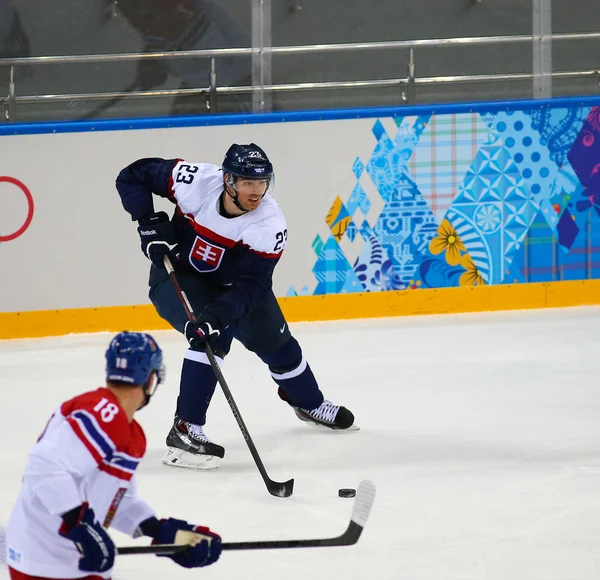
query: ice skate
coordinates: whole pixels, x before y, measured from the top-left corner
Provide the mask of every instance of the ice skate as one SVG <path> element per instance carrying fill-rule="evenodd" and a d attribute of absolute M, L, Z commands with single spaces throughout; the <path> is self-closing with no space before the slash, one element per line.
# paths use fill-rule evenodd
<path fill-rule="evenodd" d="M 220 461 L 224 456 L 225 451 L 222 446 L 212 443 L 204 433 L 202 426 L 189 423 L 175 417 L 173 425 L 166 439 L 167 452 L 163 460 L 163 464 L 170 466 L 202 470 L 216 470 L 220 465 Z"/>
<path fill-rule="evenodd" d="M 298 418 L 302 421 L 336 430 L 346 430 L 350 431 L 359 430 L 359 427 L 354 424 L 354 415 L 345 407 L 335 405 L 326 399 L 318 408 L 311 410 L 302 409 L 291 405 Z M 279 388 L 278 393 L 282 399 L 290 404 L 283 390 Z"/>

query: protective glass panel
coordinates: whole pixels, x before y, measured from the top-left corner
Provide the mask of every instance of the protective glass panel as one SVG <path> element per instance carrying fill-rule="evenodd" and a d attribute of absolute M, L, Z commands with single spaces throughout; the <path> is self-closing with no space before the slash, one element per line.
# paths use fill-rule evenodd
<path fill-rule="evenodd" d="M 460 1 L 432 0 L 425 2 L 397 2 L 389 0 L 329 0 L 325 3 L 303 0 L 273 3 L 273 46 L 282 46 L 325 43 L 347 43 L 519 35 L 531 36 L 532 10 L 530 1 L 517 0 L 489 1 L 464 0 Z M 323 88 L 298 92 L 280 91 L 273 96 L 274 109 L 324 108 L 344 106 L 402 105 L 410 53 L 409 48 L 391 48 L 382 50 L 351 50 L 314 54 L 275 54 L 273 58 L 273 84 L 346 82 L 351 85 L 352 81 L 373 81 L 372 85 L 359 88 Z M 525 83 L 517 78 L 512 83 L 458 79 L 446 83 L 436 79 L 449 76 L 470 77 L 477 75 L 502 74 L 514 75 L 531 72 L 531 41 L 514 43 L 477 45 L 459 44 L 419 47 L 413 48 L 416 82 L 415 98 L 417 103 L 531 97 L 530 81 Z M 384 80 L 399 80 L 396 86 L 380 86 Z"/>
<path fill-rule="evenodd" d="M 60 120 L 201 114 L 217 112 L 249 112 L 256 109 L 258 84 L 275 85 L 274 90 L 260 93 L 258 100 L 266 103 L 266 110 L 296 110 L 528 98 L 532 97 L 532 0 L 430 0 L 423 2 L 336 0 L 168 0 L 55 0 L 46 3 L 29 0 L 0 0 L 0 58 L 73 55 L 76 62 L 0 65 L 0 122 Z M 600 34 L 600 12 L 587 0 L 551 0 L 553 34 L 596 33 L 592 38 L 555 39 L 552 45 L 553 96 L 598 94 L 598 78 L 596 57 Z M 189 55 L 185 58 L 141 58 L 133 56 L 115 60 L 108 57 L 94 61 L 85 56 L 218 49 L 244 49 L 244 55 Z M 406 41 L 432 40 L 435 45 L 419 45 L 409 46 L 368 50 L 353 46 L 331 51 L 314 45 Z M 516 36 L 528 37 L 500 43 L 436 42 L 441 38 Z M 274 47 L 274 54 L 253 61 L 248 49 L 262 45 Z M 263 21 L 257 21 L 257 5 L 270 11 Z M 282 52 L 282 47 L 307 47 L 292 53 Z M 414 65 L 414 83 L 409 83 L 409 64 Z M 254 100 L 250 88 L 254 81 Z"/>
<path fill-rule="evenodd" d="M 50 2 L 34 2 L 22 0 L 0 0 L 0 57 L 71 55 L 90 55 L 249 47 L 251 40 L 250 17 L 250 0 L 103 0 L 91 2 L 76 0 L 54 0 Z M 131 59 L 114 62 L 89 62 L 82 58 L 76 63 L 24 65 L 14 67 L 14 74 L 19 120 L 68 119 L 156 115 L 197 114 L 207 112 L 208 90 L 210 83 L 211 62 L 209 58 L 194 57 L 182 59 Z M 217 85 L 250 85 L 250 55 L 215 59 Z M 127 99 L 120 96 L 89 101 L 77 96 L 88 93 L 99 93 L 143 91 L 172 91 L 182 89 L 188 94 Z M 0 65 L 0 95 L 6 94 L 10 68 Z M 242 108 L 237 98 L 222 99 L 221 108 L 237 111 Z M 22 99 L 37 95 L 57 95 L 56 99 Z M 59 96 L 73 94 L 71 99 Z"/>
<path fill-rule="evenodd" d="M 552 0 L 552 23 L 553 35 L 568 34 L 595 34 L 590 38 L 566 39 L 555 39 L 552 44 L 553 76 L 553 93 L 554 97 L 565 96 L 592 95 L 598 94 L 600 77 L 598 73 L 598 58 L 600 43 L 600 11 L 595 3 L 587 0 Z M 574 76 L 565 73 L 578 70 L 581 74 Z"/>

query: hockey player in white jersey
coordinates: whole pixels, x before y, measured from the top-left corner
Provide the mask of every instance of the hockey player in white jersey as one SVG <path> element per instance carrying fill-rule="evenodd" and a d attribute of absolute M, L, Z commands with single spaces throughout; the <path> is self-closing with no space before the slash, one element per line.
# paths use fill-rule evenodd
<path fill-rule="evenodd" d="M 185 335 L 190 344 L 183 361 L 178 402 L 173 426 L 167 437 L 167 453 L 163 462 L 168 465 L 201 469 L 215 469 L 224 455 L 224 448 L 210 441 L 205 433 L 206 413 L 215 389 L 217 380 L 203 347 L 209 341 L 219 364 L 229 351 L 232 340 L 237 339 L 266 363 L 278 388 L 279 396 L 290 405 L 301 420 L 333 429 L 350 429 L 355 419 L 350 411 L 325 399 L 297 341 L 292 335 L 272 290 L 273 271 L 285 247 L 288 234 L 285 219 L 274 198 L 267 192 L 273 180 L 273 167 L 263 149 L 252 143 L 248 145 L 231 145 L 221 167 L 205 163 L 193 163 L 179 159 L 166 160 L 157 158 L 140 159 L 122 170 L 115 181 L 124 207 L 137 223 L 142 249 L 151 262 L 149 296 L 160 316 Z M 177 272 L 178 281 L 198 315 L 197 322 L 190 322 L 163 265 L 164 254 L 169 254 Z M 155 212 L 152 193 L 169 199 L 177 206 L 171 220 L 165 212 Z"/>
<path fill-rule="evenodd" d="M 10 517 L 7 532 L 7 558 L 11 580 L 29 580 L 85 578 L 97 580 L 110 578 L 115 558 L 115 547 L 107 531 L 110 526 L 133 537 L 145 535 L 153 538 L 153 543 L 191 545 L 185 552 L 167 556 L 187 568 L 209 565 L 217 560 L 221 551 L 221 538 L 207 528 L 195 526 L 174 518 L 158 520 L 153 509 L 136 494 L 135 471 L 145 452 L 146 440 L 142 428 L 133 417 L 137 411 L 147 405 L 164 375 L 161 350 L 152 337 L 146 334 L 122 332 L 112 340 L 106 352 L 106 387 L 85 393 L 63 403 L 52 416 L 29 455 L 19 495 Z"/>

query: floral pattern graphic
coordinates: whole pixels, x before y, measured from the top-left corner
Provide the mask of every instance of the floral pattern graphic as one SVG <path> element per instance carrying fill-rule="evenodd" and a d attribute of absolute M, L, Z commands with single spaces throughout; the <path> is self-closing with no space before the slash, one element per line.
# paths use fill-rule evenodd
<path fill-rule="evenodd" d="M 452 266 L 459 265 L 461 258 L 461 252 L 466 252 L 466 249 L 457 232 L 447 219 L 443 219 L 437 231 L 438 235 L 430 242 L 429 247 L 430 252 L 434 255 L 438 255 L 445 251 L 445 258 L 447 263 Z"/>
<path fill-rule="evenodd" d="M 462 286 L 472 286 L 476 285 L 480 286 L 486 284 L 480 272 L 469 255 L 465 254 L 460 260 L 460 264 L 466 271 L 459 277 L 459 284 Z"/>
<path fill-rule="evenodd" d="M 585 198 L 576 202 L 576 208 L 578 212 L 584 212 L 592 208 L 600 215 L 600 193 L 596 193 L 584 196 Z"/>
<path fill-rule="evenodd" d="M 595 131 L 600 131 L 600 107 L 593 107 L 590 111 L 587 120 L 588 122 Z"/>

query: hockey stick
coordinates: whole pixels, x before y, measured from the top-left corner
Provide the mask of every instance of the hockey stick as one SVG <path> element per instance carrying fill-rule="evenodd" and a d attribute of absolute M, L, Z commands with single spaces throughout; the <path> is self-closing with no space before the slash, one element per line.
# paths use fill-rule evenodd
<path fill-rule="evenodd" d="M 222 550 L 242 550 L 323 547 L 336 546 L 349 546 L 357 543 L 366 524 L 375 496 L 375 485 L 370 480 L 364 480 L 359 484 L 350 522 L 345 532 L 339 536 L 333 538 L 294 540 L 253 541 L 226 543 L 222 543 Z M 190 546 L 184 545 L 152 545 L 150 546 L 140 546 L 122 547 L 117 549 L 118 555 L 147 554 L 155 554 L 166 555 L 184 551 Z"/>
<path fill-rule="evenodd" d="M 264 481 L 269 492 L 273 495 L 279 497 L 288 497 L 292 495 L 293 491 L 294 480 L 291 479 L 285 482 L 277 482 L 269 478 L 265 468 L 237 406 L 230 390 L 220 369 L 210 346 L 206 344 L 205 349 L 208 359 L 226 398 L 254 460 L 257 467 Z M 190 321 L 194 322 L 196 318 L 191 305 L 185 293 L 181 288 L 176 277 L 173 267 L 168 255 L 164 255 L 164 262 L 165 267 L 188 316 Z"/>

